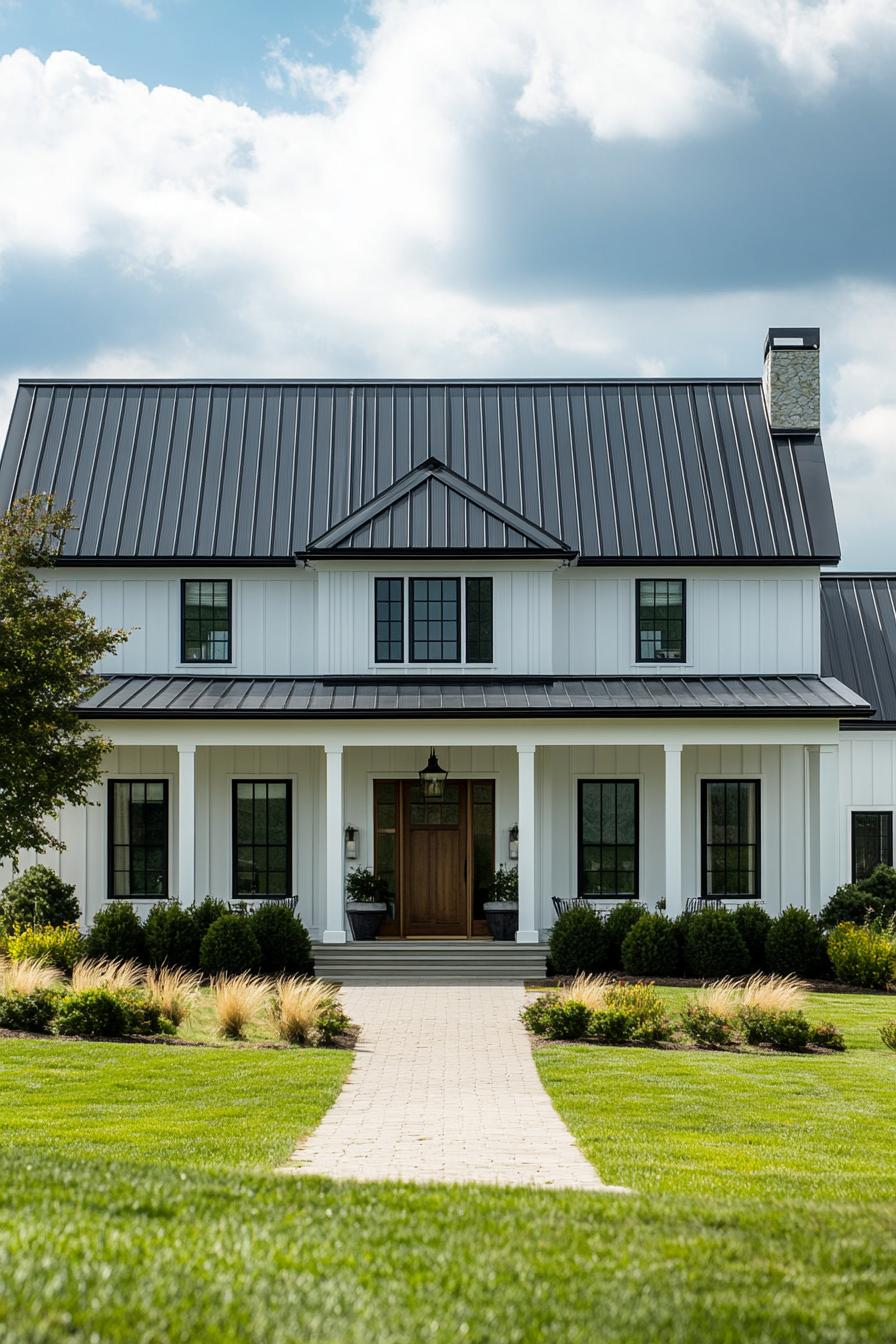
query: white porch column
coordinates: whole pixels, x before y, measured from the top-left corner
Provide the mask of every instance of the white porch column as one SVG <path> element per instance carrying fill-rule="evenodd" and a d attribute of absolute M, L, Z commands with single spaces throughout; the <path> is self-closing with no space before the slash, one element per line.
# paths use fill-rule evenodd
<path fill-rule="evenodd" d="M 181 906 L 193 905 L 195 900 L 195 745 L 178 745 L 178 846 L 177 895 Z"/>
<path fill-rule="evenodd" d="M 535 898 L 536 887 L 535 856 L 536 813 L 535 802 L 535 754 L 536 748 L 534 744 L 519 744 L 517 748 L 518 758 L 518 815 L 519 837 L 518 843 L 519 911 L 519 925 L 515 940 L 520 943 L 539 943 L 539 933 L 536 923 Z"/>
<path fill-rule="evenodd" d="M 322 939 L 324 943 L 346 943 L 344 902 L 343 819 L 343 746 L 326 745 L 325 749 L 326 761 L 326 841 L 325 845 L 326 917 Z"/>
<path fill-rule="evenodd" d="M 840 826 L 839 785 L 839 748 L 835 743 L 808 747 L 809 763 L 809 805 L 816 812 L 809 825 L 813 840 L 810 864 L 809 909 L 817 915 L 839 885 L 839 848 Z"/>
<path fill-rule="evenodd" d="M 681 768 L 682 748 L 678 745 L 664 745 L 665 767 L 665 896 L 667 917 L 674 918 L 682 912 L 682 857 Z"/>

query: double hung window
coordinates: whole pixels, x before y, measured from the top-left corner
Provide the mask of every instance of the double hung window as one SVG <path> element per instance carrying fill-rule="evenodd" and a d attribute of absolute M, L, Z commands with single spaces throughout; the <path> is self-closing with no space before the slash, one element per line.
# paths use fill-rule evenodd
<path fill-rule="evenodd" d="M 489 664 L 493 658 L 493 583 L 491 577 L 428 577 L 376 578 L 374 597 L 374 656 L 377 663 L 446 663 Z"/>

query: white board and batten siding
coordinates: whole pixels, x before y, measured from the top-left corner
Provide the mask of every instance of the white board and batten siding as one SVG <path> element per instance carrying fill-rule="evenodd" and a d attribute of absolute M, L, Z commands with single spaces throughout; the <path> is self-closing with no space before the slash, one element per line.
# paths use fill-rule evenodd
<path fill-rule="evenodd" d="M 554 673 L 577 676 L 587 669 L 596 675 L 692 673 L 696 675 L 781 674 L 817 673 L 820 665 L 820 611 L 817 568 L 755 568 L 748 577 L 733 567 L 684 568 L 674 566 L 649 569 L 565 569 L 556 572 L 553 590 L 554 632 Z M 636 585 L 638 578 L 684 579 L 686 583 L 686 664 L 638 664 L 636 657 Z"/>
<path fill-rule="evenodd" d="M 374 646 L 374 582 L 377 575 L 493 576 L 494 662 L 469 668 L 471 674 L 605 676 L 670 672 L 670 664 L 641 664 L 636 661 L 636 580 L 649 577 L 686 578 L 687 661 L 673 670 L 697 675 L 817 673 L 820 662 L 818 571 L 810 568 L 753 570 L 750 578 L 730 567 L 691 569 L 569 568 L 546 562 L 436 564 L 418 561 L 386 561 L 374 566 L 344 561 L 290 569 L 131 570 L 114 574 L 107 570 L 65 570 L 50 577 L 51 586 L 86 592 L 85 606 L 100 622 L 132 631 L 119 655 L 102 660 L 101 671 L 131 674 L 369 675 L 378 671 L 426 673 L 422 664 L 377 665 Z M 229 578 L 233 584 L 233 661 L 209 666 L 181 662 L 180 579 L 186 577 Z"/>

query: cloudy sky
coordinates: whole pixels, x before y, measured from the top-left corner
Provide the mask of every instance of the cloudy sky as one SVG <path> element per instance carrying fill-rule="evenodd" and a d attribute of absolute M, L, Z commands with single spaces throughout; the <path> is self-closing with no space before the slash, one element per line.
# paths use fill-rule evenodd
<path fill-rule="evenodd" d="M 0 416 L 5 421 L 15 380 L 21 375 L 310 376 L 757 375 L 768 325 L 821 326 L 825 435 L 847 565 L 896 569 L 896 0 L 262 0 L 0 0 Z"/>

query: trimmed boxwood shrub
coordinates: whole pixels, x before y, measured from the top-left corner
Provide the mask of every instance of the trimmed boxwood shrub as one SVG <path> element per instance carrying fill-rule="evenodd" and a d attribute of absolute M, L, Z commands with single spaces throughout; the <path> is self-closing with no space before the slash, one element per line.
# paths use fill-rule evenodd
<path fill-rule="evenodd" d="M 261 963 L 261 950 L 248 916 L 234 913 L 228 913 L 221 916 L 212 923 L 201 942 L 199 952 L 200 969 L 207 975 L 219 975 L 223 973 L 240 973 L 246 971 L 257 971 Z"/>
<path fill-rule="evenodd" d="M 125 1035 L 174 1035 L 176 1031 L 174 1023 L 162 1013 L 158 1005 L 154 1003 L 139 989 L 115 991 L 115 995 L 124 1007 L 126 1016 Z"/>
<path fill-rule="evenodd" d="M 821 911 L 820 920 L 821 927 L 830 930 L 840 923 L 864 924 L 869 918 L 880 918 L 887 920 L 896 914 L 896 869 L 887 865 L 878 865 L 868 877 L 856 883 L 847 884 L 839 888 Z"/>
<path fill-rule="evenodd" d="M 780 974 L 792 974 L 809 979 L 823 977 L 829 969 L 824 940 L 818 921 L 807 909 L 799 907 L 789 907 L 771 922 L 766 942 L 766 958 L 768 970 Z"/>
<path fill-rule="evenodd" d="M 850 985 L 872 989 L 884 989 L 896 979 L 896 950 L 888 937 L 872 927 L 842 922 L 828 935 L 827 952 L 836 979 Z"/>
<path fill-rule="evenodd" d="M 229 913 L 227 905 L 222 901 L 207 895 L 200 903 L 188 908 L 187 912 L 192 920 L 196 931 L 197 948 L 213 923 L 223 915 Z"/>
<path fill-rule="evenodd" d="M 83 990 L 66 995 L 60 1002 L 54 1023 L 55 1029 L 59 1034 L 92 1037 L 120 1037 L 126 1034 L 129 1024 L 128 1011 L 120 996 L 102 988 Z"/>
<path fill-rule="evenodd" d="M 37 990 L 28 995 L 14 992 L 0 997 L 0 1028 L 8 1030 L 41 1033 L 48 1032 L 59 1002 L 59 993 L 51 990 Z"/>
<path fill-rule="evenodd" d="M 862 880 L 859 885 L 868 895 L 876 908 L 876 913 L 884 919 L 889 919 L 896 911 L 896 868 L 882 864 L 877 866 L 867 878 Z"/>
<path fill-rule="evenodd" d="M 619 970 L 622 966 L 621 955 L 622 943 L 630 930 L 646 912 L 644 906 L 636 901 L 624 901 L 612 909 L 604 922 L 607 941 L 607 956 L 609 969 Z"/>
<path fill-rule="evenodd" d="M 834 1051 L 844 1051 L 846 1047 L 844 1038 L 841 1031 L 831 1022 L 821 1022 L 811 1026 L 809 1034 L 809 1044 Z"/>
<path fill-rule="evenodd" d="M 686 924 L 684 932 L 684 967 L 689 976 L 712 978 L 727 976 L 739 976 L 747 973 L 750 967 L 750 958 L 747 946 L 740 934 L 732 915 L 725 910 L 709 908 L 693 914 Z"/>
<path fill-rule="evenodd" d="M 621 955 L 623 969 L 629 974 L 666 977 L 674 977 L 679 973 L 680 965 L 678 940 L 673 922 L 664 915 L 646 913 L 629 931 L 622 944 Z"/>
<path fill-rule="evenodd" d="M 549 953 L 554 973 L 558 975 L 574 975 L 580 972 L 591 973 L 602 971 L 608 968 L 606 923 L 588 906 L 575 906 L 559 915 L 551 931 L 549 942 Z"/>
<path fill-rule="evenodd" d="M 164 965 L 194 969 L 198 966 L 199 935 L 196 923 L 188 910 L 182 909 L 175 900 L 157 902 L 148 915 L 144 925 L 145 952 L 147 963 L 154 967 Z"/>
<path fill-rule="evenodd" d="M 260 969 L 265 974 L 287 973 L 301 975 L 313 975 L 313 961 L 310 937 L 302 922 L 294 915 L 289 907 L 283 903 L 268 902 L 258 905 L 249 918 L 250 925 L 259 945 L 261 954 Z"/>
<path fill-rule="evenodd" d="M 109 903 L 97 913 L 85 942 L 85 952 L 88 957 L 144 961 L 145 953 L 144 931 L 138 916 L 132 905 L 126 901 L 116 900 Z"/>
<path fill-rule="evenodd" d="M 0 900 L 0 928 L 11 934 L 16 927 L 35 926 L 59 926 L 79 922 L 80 910 L 74 886 L 65 882 L 45 865 L 33 865 L 7 885 Z"/>
<path fill-rule="evenodd" d="M 749 968 L 751 972 L 766 970 L 766 941 L 771 922 L 771 916 L 759 905 L 748 901 L 735 908 L 732 918 L 748 950 L 750 962 Z"/>

